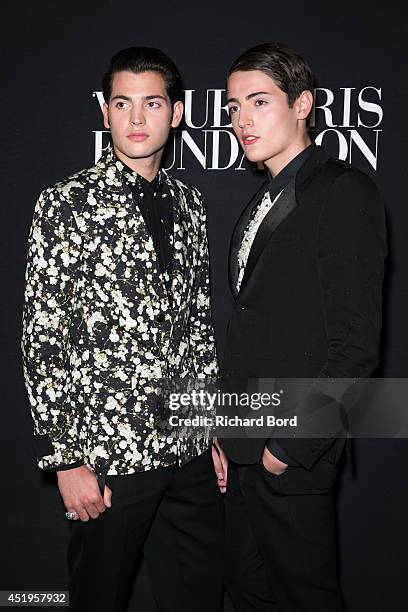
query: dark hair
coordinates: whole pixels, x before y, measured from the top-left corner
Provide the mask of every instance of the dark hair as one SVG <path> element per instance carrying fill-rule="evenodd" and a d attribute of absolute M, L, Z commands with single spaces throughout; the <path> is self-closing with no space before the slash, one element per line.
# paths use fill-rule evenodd
<path fill-rule="evenodd" d="M 111 95 L 113 78 L 115 73 L 122 71 L 129 71 L 137 74 L 148 71 L 154 71 L 159 73 L 163 76 L 166 86 L 166 90 L 172 104 L 177 101 L 182 99 L 182 83 L 180 73 L 173 61 L 159 49 L 146 47 L 129 47 L 131 48 L 121 50 L 112 57 L 108 68 L 103 78 L 102 84 L 102 88 L 105 100 L 108 104 Z"/>
<path fill-rule="evenodd" d="M 292 107 L 295 101 L 303 91 L 307 90 L 313 92 L 313 75 L 311 69 L 305 60 L 292 49 L 283 43 L 264 43 L 251 48 L 240 55 L 233 63 L 229 71 L 228 76 L 237 71 L 247 71 L 258 70 L 263 72 L 273 79 L 280 89 L 287 94 L 289 108 Z"/>

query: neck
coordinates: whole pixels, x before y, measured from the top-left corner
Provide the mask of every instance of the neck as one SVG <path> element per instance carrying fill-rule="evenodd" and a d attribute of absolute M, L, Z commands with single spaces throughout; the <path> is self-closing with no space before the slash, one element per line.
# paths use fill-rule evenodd
<path fill-rule="evenodd" d="M 308 134 L 306 134 L 299 140 L 297 140 L 287 148 L 269 159 L 263 162 L 266 167 L 274 177 L 299 154 L 311 144 L 312 142 Z"/>
<path fill-rule="evenodd" d="M 162 156 L 162 150 L 146 158 L 130 158 L 124 154 L 114 146 L 114 150 L 117 157 L 121 161 L 143 178 L 150 182 L 153 181 L 159 170 Z"/>

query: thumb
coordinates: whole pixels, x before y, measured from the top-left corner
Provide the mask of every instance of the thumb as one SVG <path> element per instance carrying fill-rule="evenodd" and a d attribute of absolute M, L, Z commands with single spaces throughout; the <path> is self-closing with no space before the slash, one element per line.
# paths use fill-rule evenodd
<path fill-rule="evenodd" d="M 105 505 L 110 508 L 112 504 L 111 500 L 112 496 L 112 490 L 106 485 L 105 484 L 104 493 L 104 497 L 103 495 Z"/>

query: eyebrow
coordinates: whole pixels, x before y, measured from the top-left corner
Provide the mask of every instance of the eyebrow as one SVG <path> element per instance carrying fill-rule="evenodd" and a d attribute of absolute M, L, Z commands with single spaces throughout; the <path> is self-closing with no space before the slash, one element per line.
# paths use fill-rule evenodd
<path fill-rule="evenodd" d="M 143 99 L 146 100 L 161 99 L 165 101 L 167 101 L 166 97 L 160 94 L 157 94 L 153 95 L 143 96 Z M 132 98 L 128 96 L 119 94 L 111 98 L 111 102 L 112 101 L 119 99 L 130 101 L 132 100 Z"/>
<path fill-rule="evenodd" d="M 247 101 L 254 97 L 258 96 L 259 95 L 272 95 L 272 93 L 271 92 L 259 91 L 260 92 L 255 92 L 247 95 L 245 98 Z M 231 102 L 239 102 L 239 100 L 235 98 L 231 98 L 227 100 L 227 104 Z"/>

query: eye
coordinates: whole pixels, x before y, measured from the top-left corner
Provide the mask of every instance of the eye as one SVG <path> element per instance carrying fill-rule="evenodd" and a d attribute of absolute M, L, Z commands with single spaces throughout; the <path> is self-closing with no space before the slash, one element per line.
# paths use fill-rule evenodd
<path fill-rule="evenodd" d="M 255 102 L 255 106 L 259 106 L 257 107 L 263 106 L 267 104 L 267 101 L 261 99 L 257 99 Z"/>
<path fill-rule="evenodd" d="M 115 105 L 115 107 L 119 109 L 123 109 L 127 108 L 128 104 L 126 102 L 122 101 L 118 101 Z"/>
<path fill-rule="evenodd" d="M 238 110 L 238 106 L 234 105 L 236 106 L 231 106 L 229 107 L 229 111 L 230 115 L 231 115 L 237 112 Z"/>
<path fill-rule="evenodd" d="M 154 109 L 155 108 L 160 108 L 161 106 L 161 104 L 159 102 L 155 101 L 150 101 L 147 103 L 147 107 L 150 108 Z"/>

